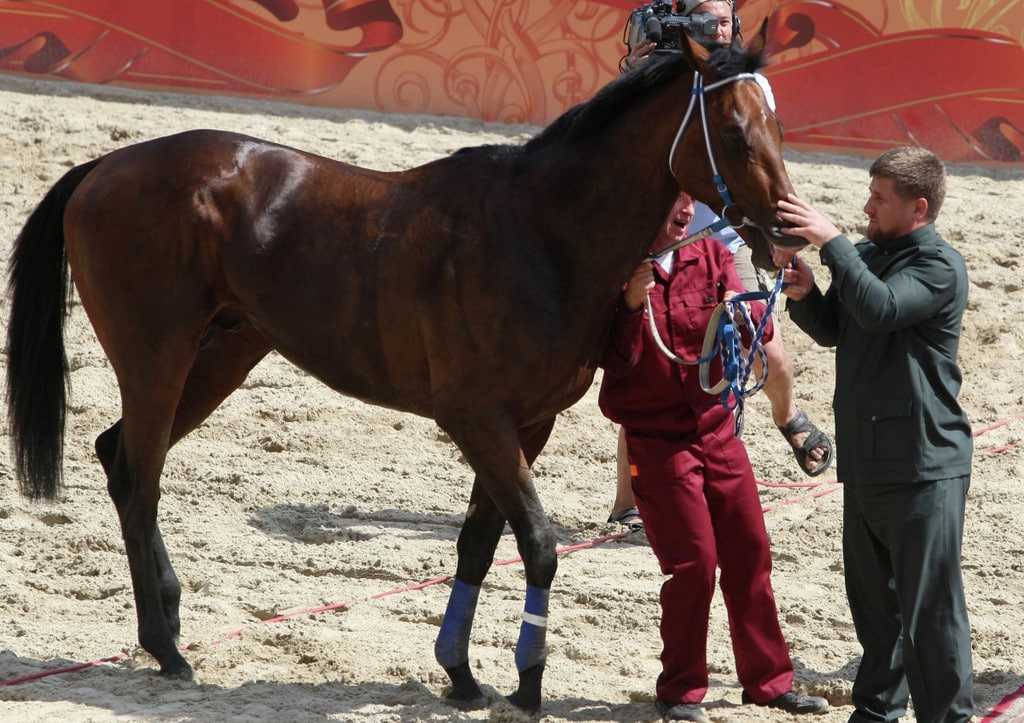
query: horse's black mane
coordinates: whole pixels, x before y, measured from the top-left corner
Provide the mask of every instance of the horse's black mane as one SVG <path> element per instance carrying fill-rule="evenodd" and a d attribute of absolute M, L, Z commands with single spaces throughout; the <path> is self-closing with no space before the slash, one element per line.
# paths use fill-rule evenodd
<path fill-rule="evenodd" d="M 672 53 L 656 57 L 605 86 L 591 100 L 570 108 L 524 146 L 527 151 L 540 149 L 555 141 L 568 140 L 585 143 L 606 126 L 608 119 L 633 106 L 639 98 L 678 78 L 681 74 L 693 71 L 684 53 Z M 733 76 L 745 72 L 754 72 L 765 66 L 764 53 L 753 53 L 737 43 L 732 45 L 713 44 L 708 63 L 714 74 L 709 80 Z"/>
<path fill-rule="evenodd" d="M 585 143 L 603 130 L 609 119 L 632 107 L 640 98 L 674 80 L 684 73 L 693 71 L 686 56 L 680 52 L 655 56 L 648 62 L 609 83 L 594 95 L 592 99 L 570 108 L 524 146 L 491 145 L 465 148 L 457 151 L 458 155 L 479 151 L 495 156 L 540 150 L 555 142 L 568 141 Z M 714 76 L 708 80 L 733 76 L 745 72 L 755 72 L 766 65 L 764 53 L 748 51 L 738 43 L 726 45 L 712 43 L 708 47 L 712 50 L 707 62 Z"/>

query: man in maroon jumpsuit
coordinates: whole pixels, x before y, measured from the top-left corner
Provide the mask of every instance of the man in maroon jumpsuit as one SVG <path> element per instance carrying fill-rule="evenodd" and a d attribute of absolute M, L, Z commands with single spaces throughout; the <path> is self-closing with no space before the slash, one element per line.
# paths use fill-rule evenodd
<path fill-rule="evenodd" d="M 730 626 L 738 677 L 744 689 L 743 701 L 799 713 L 817 713 L 829 709 L 824 698 L 798 695 L 792 691 L 793 665 L 780 627 L 770 577 L 772 557 L 754 476 L 743 442 L 735 436 L 733 413 L 700 387 L 698 367 L 674 363 L 658 348 L 650 333 L 644 301 L 648 294 L 660 337 L 679 358 L 699 359 L 707 325 L 717 304 L 743 290 L 728 249 L 716 241 L 703 239 L 640 265 L 626 284 L 603 365 L 605 370 L 599 401 L 603 414 L 624 427 L 630 459 L 637 471 L 632 484 L 647 536 L 664 574 L 669 575 L 661 590 L 662 671 L 656 685 L 657 708 L 664 717 L 680 720 L 708 721 L 700 705 L 708 688 L 706 653 L 710 606 L 718 567 Z M 693 215 L 693 199 L 681 193 L 652 247 L 653 253 L 685 235 L 685 227 Z M 761 302 L 750 302 L 751 317 L 759 324 L 766 308 Z M 721 363 L 715 359 L 711 379 L 721 378 Z M 764 332 L 765 341 L 773 334 L 770 322 Z"/>

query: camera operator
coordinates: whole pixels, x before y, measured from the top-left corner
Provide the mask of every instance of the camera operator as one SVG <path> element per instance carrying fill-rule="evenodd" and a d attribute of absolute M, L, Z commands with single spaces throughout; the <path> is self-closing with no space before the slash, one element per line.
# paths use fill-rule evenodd
<path fill-rule="evenodd" d="M 734 28 L 734 15 L 732 3 L 727 0 L 683 0 L 679 6 L 681 15 L 685 17 L 701 14 L 712 15 L 717 22 L 712 24 L 713 32 L 693 36 L 703 41 L 727 44 L 740 37 L 738 29 Z M 628 53 L 620 63 L 620 71 L 637 68 L 659 46 L 655 38 L 642 37 L 634 44 L 630 43 L 631 38 L 627 38 Z M 702 23 L 704 28 L 708 23 Z"/>
<path fill-rule="evenodd" d="M 768 370 L 763 389 L 770 402 L 773 421 L 789 444 L 802 471 L 812 477 L 821 474 L 830 466 L 833 458 L 833 445 L 827 436 L 796 406 L 793 391 L 793 362 L 782 341 L 781 329 L 777 325 L 775 335 L 765 346 Z M 701 41 L 728 44 L 740 40 L 739 18 L 735 16 L 733 3 L 728 0 L 679 0 L 678 7 L 681 15 L 690 16 L 699 13 L 708 14 L 717 19 L 715 34 L 702 36 Z M 624 436 L 620 430 L 618 446 L 617 481 L 616 496 L 607 522 L 619 522 L 633 531 L 642 529 L 643 523 L 636 506 L 631 483 L 631 469 L 627 454 Z M 766 287 L 765 280 L 752 263 L 750 250 L 733 228 L 727 227 L 712 237 L 727 246 L 734 253 L 735 266 L 745 289 L 754 291 Z M 648 61 L 652 52 L 667 52 L 656 43 L 657 38 L 639 37 L 621 63 L 628 71 Z M 713 223 L 719 217 L 706 205 L 697 201 L 691 228 L 703 228 Z M 755 77 L 765 94 L 770 108 L 775 109 L 774 95 L 766 78 L 758 72 Z M 758 359 L 755 374 L 760 377 L 762 371 Z M 708 23 L 701 23 L 697 27 L 706 28 Z"/>

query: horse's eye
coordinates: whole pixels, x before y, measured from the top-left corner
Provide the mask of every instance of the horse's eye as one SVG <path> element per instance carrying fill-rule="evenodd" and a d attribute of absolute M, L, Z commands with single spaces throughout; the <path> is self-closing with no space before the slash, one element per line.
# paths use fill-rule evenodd
<path fill-rule="evenodd" d="M 728 153 L 736 155 L 745 154 L 749 152 L 750 146 L 743 131 L 739 128 L 726 128 L 721 133 L 721 139 L 723 146 L 723 150 Z"/>

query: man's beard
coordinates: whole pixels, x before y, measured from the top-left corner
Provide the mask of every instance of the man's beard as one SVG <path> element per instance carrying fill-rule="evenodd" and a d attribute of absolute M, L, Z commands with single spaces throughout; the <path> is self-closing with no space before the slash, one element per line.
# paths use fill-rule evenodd
<path fill-rule="evenodd" d="M 865 234 L 865 235 L 868 240 L 876 244 L 883 243 L 890 240 L 895 237 L 893 233 L 882 229 L 876 224 L 870 221 Z"/>

